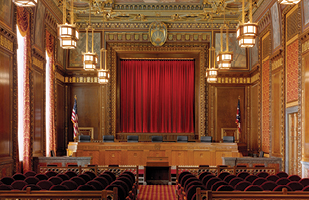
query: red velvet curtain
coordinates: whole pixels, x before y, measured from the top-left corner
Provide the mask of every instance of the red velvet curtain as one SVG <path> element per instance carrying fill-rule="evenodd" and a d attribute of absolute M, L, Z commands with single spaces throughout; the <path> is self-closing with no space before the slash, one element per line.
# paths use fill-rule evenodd
<path fill-rule="evenodd" d="M 54 90 L 54 47 L 55 45 L 54 38 L 50 33 L 50 32 L 46 30 L 46 49 L 49 59 L 50 57 L 49 67 L 49 71 L 45 71 L 49 77 L 50 78 L 46 81 L 50 86 L 50 91 L 46 91 L 48 94 L 46 98 L 50 98 L 49 112 L 46 113 L 46 115 L 49 115 L 49 119 L 50 120 L 45 123 L 49 123 L 50 130 L 47 130 L 47 138 L 49 142 L 46 148 L 47 152 L 46 151 L 46 156 L 50 157 L 50 152 L 52 149 L 55 153 L 56 151 L 56 138 L 55 134 L 54 115 L 54 108 L 55 110 L 54 101 L 55 97 Z"/>
<path fill-rule="evenodd" d="M 121 132 L 165 133 L 194 133 L 194 60 L 121 60 L 121 109 L 120 113 L 121 121 Z"/>
<path fill-rule="evenodd" d="M 30 30 L 30 15 L 25 8 L 21 7 L 17 7 L 17 11 L 16 15 L 17 19 L 17 23 L 19 30 L 21 34 L 24 38 L 25 43 L 24 56 L 24 72 L 23 76 L 25 81 L 23 85 L 23 95 L 22 97 L 18 97 L 20 102 L 21 101 L 25 102 L 24 103 L 23 116 L 24 125 L 23 129 L 24 135 L 23 134 L 24 140 L 23 167 L 23 171 L 26 171 L 31 170 L 31 147 L 30 124 L 30 107 L 29 74 L 29 70 L 31 63 L 31 53 Z M 19 169 L 19 163 L 17 166 L 17 170 L 15 171 L 21 171 L 21 169 Z M 17 160 L 18 162 L 18 157 Z"/>

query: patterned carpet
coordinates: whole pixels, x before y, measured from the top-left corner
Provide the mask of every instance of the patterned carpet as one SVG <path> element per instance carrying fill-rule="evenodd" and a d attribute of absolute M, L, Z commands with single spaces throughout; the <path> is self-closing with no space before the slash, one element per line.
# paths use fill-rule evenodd
<path fill-rule="evenodd" d="M 175 192 L 176 186 L 174 185 L 139 185 L 139 189 L 138 200 L 176 200 L 176 196 Z"/>

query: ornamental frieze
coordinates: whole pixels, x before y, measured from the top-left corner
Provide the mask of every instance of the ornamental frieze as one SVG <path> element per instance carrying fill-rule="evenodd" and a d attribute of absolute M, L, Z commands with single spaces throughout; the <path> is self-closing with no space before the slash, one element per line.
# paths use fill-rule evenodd
<path fill-rule="evenodd" d="M 221 84 L 221 83 L 224 84 L 222 83 L 228 84 L 226 83 L 230 84 L 232 83 L 233 84 L 247 84 L 251 83 L 251 78 L 249 77 L 218 77 L 218 83 Z"/>

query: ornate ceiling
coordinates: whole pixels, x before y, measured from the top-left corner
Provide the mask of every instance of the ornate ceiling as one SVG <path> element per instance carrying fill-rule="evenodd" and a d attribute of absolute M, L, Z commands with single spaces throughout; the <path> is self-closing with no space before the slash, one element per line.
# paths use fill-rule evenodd
<path fill-rule="evenodd" d="M 74 20 L 78 23 L 87 23 L 89 20 L 89 5 L 91 5 L 91 23 L 110 22 L 138 22 L 136 23 L 146 22 L 161 21 L 169 23 L 178 22 L 185 22 L 200 23 L 212 21 L 215 23 L 223 23 L 225 17 L 227 23 L 238 23 L 242 18 L 242 0 L 164 0 L 74 0 Z M 264 0 L 253 0 L 253 12 Z M 62 0 L 54 0 L 59 9 L 62 10 Z M 67 4 L 67 13 L 69 16 L 70 0 L 64 0 Z M 246 16 L 248 13 L 248 0 L 245 0 L 245 6 Z"/>

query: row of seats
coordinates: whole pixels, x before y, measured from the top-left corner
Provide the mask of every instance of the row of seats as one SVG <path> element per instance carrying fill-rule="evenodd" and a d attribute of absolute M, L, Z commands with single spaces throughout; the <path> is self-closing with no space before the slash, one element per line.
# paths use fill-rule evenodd
<path fill-rule="evenodd" d="M 200 187 L 201 190 L 224 191 L 232 191 L 236 190 L 241 191 L 282 191 L 282 188 L 287 188 L 288 191 L 309 191 L 309 179 L 307 178 L 302 179 L 297 175 L 292 175 L 288 176 L 288 174 L 284 172 L 279 172 L 275 175 L 270 175 L 266 172 L 261 172 L 255 175 L 250 174 L 247 172 L 241 172 L 236 175 L 231 174 L 227 172 L 222 172 L 217 176 L 209 172 L 205 172 L 200 174 L 198 178 L 188 171 L 183 171 L 179 176 L 178 180 L 177 193 L 180 197 L 184 192 L 188 200 L 192 200 L 195 199 L 195 194 L 196 188 Z"/>
<path fill-rule="evenodd" d="M 82 142 L 90 142 L 91 140 L 91 139 L 90 135 L 79 135 L 79 141 Z M 139 140 L 139 139 L 138 135 L 130 135 L 128 136 L 127 137 L 127 142 L 138 142 Z M 104 135 L 103 138 L 103 142 L 114 142 L 114 136 L 112 135 Z M 223 138 L 223 142 L 229 143 L 233 143 L 235 139 L 234 140 L 234 136 L 224 136 Z M 152 136 L 152 142 L 163 142 L 163 136 Z M 177 142 L 188 142 L 188 136 L 177 136 Z M 201 136 L 201 142 L 212 142 L 212 136 Z"/>
<path fill-rule="evenodd" d="M 29 187 L 33 190 L 95 190 L 113 190 L 113 186 L 118 188 L 118 195 L 120 199 L 135 199 L 137 192 L 135 181 L 135 176 L 132 172 L 126 171 L 120 174 L 117 178 L 115 174 L 110 171 L 105 171 L 101 174 L 97 176 L 94 172 L 88 171 L 78 175 L 75 171 L 66 171 L 68 172 L 58 174 L 57 172 L 52 171 L 48 171 L 45 173 L 37 173 L 30 171 L 23 174 L 19 173 L 15 174 L 11 177 L 3 177 L 0 181 L 0 190 L 26 190 L 27 187 Z"/>

